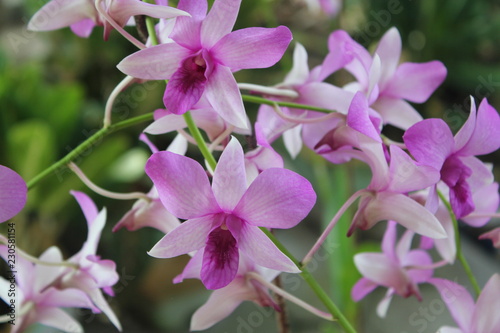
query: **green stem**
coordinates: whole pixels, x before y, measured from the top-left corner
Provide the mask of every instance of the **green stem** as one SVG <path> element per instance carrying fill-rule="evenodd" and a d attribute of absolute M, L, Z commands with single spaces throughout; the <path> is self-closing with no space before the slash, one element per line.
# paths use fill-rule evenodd
<path fill-rule="evenodd" d="M 337 112 L 337 111 L 331 109 L 327 109 L 319 107 L 316 107 L 308 105 L 289 102 L 281 102 L 275 101 L 260 97 L 251 95 L 242 94 L 242 99 L 247 102 L 259 104 L 264 104 L 272 106 L 278 105 L 281 106 L 293 108 L 300 109 L 316 111 L 324 113 L 328 113 Z"/>
<path fill-rule="evenodd" d="M 133 126 L 133 125 L 148 121 L 153 119 L 153 112 L 125 120 L 109 126 L 100 130 L 87 139 L 61 159 L 40 173 L 28 182 L 27 183 L 28 190 L 32 188 L 40 181 L 58 169 L 65 166 L 78 157 L 93 145 L 100 141 L 104 137 L 116 131 Z"/>
<path fill-rule="evenodd" d="M 481 289 L 463 253 L 461 249 L 461 241 L 459 231 L 458 222 L 450 204 L 443 194 L 438 190 L 438 194 L 440 198 L 445 205 L 447 209 L 452 220 L 455 235 L 456 253 L 457 258 L 463 267 L 465 272 L 468 277 L 477 296 L 479 296 L 481 292 Z"/>
<path fill-rule="evenodd" d="M 203 137 L 200 131 L 196 125 L 194 121 L 190 112 L 186 112 L 183 116 L 188 126 L 190 132 L 197 144 L 200 151 L 212 170 L 213 171 L 215 170 L 217 162 L 209 150 Z"/>
<path fill-rule="evenodd" d="M 344 329 L 347 333 L 356 333 L 356 331 L 351 324 L 336 305 L 311 274 L 288 250 L 269 230 L 265 228 L 260 228 L 286 256 L 288 256 L 301 271 L 300 276 L 306 281 L 317 296 L 326 307 L 332 315 Z"/>

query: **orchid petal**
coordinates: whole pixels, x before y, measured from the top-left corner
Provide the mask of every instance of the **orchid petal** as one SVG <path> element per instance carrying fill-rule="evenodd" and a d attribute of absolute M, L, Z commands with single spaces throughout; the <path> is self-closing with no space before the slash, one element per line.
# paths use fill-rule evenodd
<path fill-rule="evenodd" d="M 499 187 L 498 183 L 493 183 L 480 189 L 476 191 L 472 194 L 472 198 L 475 206 L 475 209 L 471 216 L 463 216 L 462 221 L 473 227 L 481 227 L 487 224 L 490 219 L 492 218 L 487 215 L 493 215 L 497 211 L 500 201 L 499 193 L 498 191 Z M 485 215 L 487 217 L 474 217 L 474 214 Z"/>
<path fill-rule="evenodd" d="M 215 67 L 206 85 L 205 93 L 207 98 L 212 106 L 221 117 L 229 123 L 237 127 L 245 129 L 249 127 L 249 122 L 245 111 L 240 92 L 235 79 L 229 68 L 221 65 Z"/>
<path fill-rule="evenodd" d="M 316 195 L 309 181 L 300 175 L 287 169 L 271 168 L 263 171 L 252 183 L 243 196 L 234 210 L 234 213 L 251 225 L 272 228 L 291 228 L 305 218 L 312 208 L 316 200 Z"/>
<path fill-rule="evenodd" d="M 59 0 L 57 1 L 50 1 L 44 5 L 41 9 L 37 11 L 28 23 L 28 29 L 32 31 L 48 31 L 66 27 L 79 22 L 85 19 L 97 17 L 95 6 L 87 0 Z"/>
<path fill-rule="evenodd" d="M 403 267 L 407 267 L 408 270 L 407 273 L 411 281 L 417 284 L 427 282 L 433 275 L 433 269 L 422 269 L 420 268 L 412 269 L 411 266 L 428 266 L 432 265 L 432 260 L 428 252 L 421 250 L 413 250 L 408 252 L 401 264 Z"/>
<path fill-rule="evenodd" d="M 392 300 L 394 293 L 394 289 L 390 288 L 389 288 L 386 293 L 386 294 L 378 304 L 376 309 L 377 315 L 381 318 L 385 318 L 390 304 Z"/>
<path fill-rule="evenodd" d="M 403 100 L 399 99 L 390 98 L 385 96 L 380 96 L 375 103 L 371 105 L 371 108 L 375 109 L 382 117 L 384 124 L 389 124 L 405 130 L 417 123 L 423 119 L 419 112 L 414 109 L 409 103 Z"/>
<path fill-rule="evenodd" d="M 462 286 L 452 281 L 439 278 L 433 278 L 428 281 L 434 285 L 437 289 L 455 321 L 464 332 L 471 332 L 471 327 L 472 319 L 475 307 L 474 300 L 467 290 Z M 493 309 L 491 306 L 489 309 Z"/>
<path fill-rule="evenodd" d="M 194 52 L 199 51 L 202 47 L 201 45 L 200 34 L 202 22 L 206 15 L 208 5 L 206 0 L 193 1 L 189 0 L 180 0 L 177 8 L 185 11 L 191 14 L 191 17 L 177 17 L 172 32 L 169 37 L 181 46 Z"/>
<path fill-rule="evenodd" d="M 457 154 L 464 155 L 482 155 L 490 153 L 500 148 L 500 131 L 498 130 L 500 127 L 500 116 L 496 110 L 488 103 L 486 99 L 483 99 L 478 109 L 475 128 L 470 138 L 463 148 L 458 151 Z"/>
<path fill-rule="evenodd" d="M 215 196 L 220 207 L 227 211 L 231 211 L 237 204 L 247 189 L 246 178 L 243 149 L 237 139 L 233 137 L 228 144 L 221 155 L 214 173 L 212 184 L 212 188 Z"/>
<path fill-rule="evenodd" d="M 134 0 L 113 0 L 109 9 L 110 15 L 120 24 L 124 26 L 131 16 L 144 15 L 156 18 L 161 18 L 166 19 L 181 16 L 190 16 L 190 14 L 182 10 L 172 7 L 155 5 L 140 1 Z"/>
<path fill-rule="evenodd" d="M 392 260 L 396 261 L 398 259 L 394 250 L 395 248 L 396 243 L 397 229 L 396 227 L 397 225 L 395 221 L 388 221 L 386 230 L 384 234 L 381 247 L 383 252 L 386 256 Z"/>
<path fill-rule="evenodd" d="M 492 242 L 494 247 L 499 248 L 500 248 L 500 227 L 498 227 L 496 228 L 479 236 L 479 239 L 490 239 Z"/>
<path fill-rule="evenodd" d="M 382 37 L 379 42 L 378 46 L 375 53 L 379 55 L 382 69 L 381 76 L 379 80 L 379 83 L 383 88 L 386 83 L 393 75 L 398 65 L 401 54 L 401 50 L 402 46 L 401 37 L 397 28 L 393 27 L 386 32 Z"/>
<path fill-rule="evenodd" d="M 302 148 L 302 138 L 301 133 L 302 129 L 302 125 L 301 124 L 287 130 L 283 133 L 283 140 L 286 148 L 293 160 L 297 157 L 300 152 Z"/>
<path fill-rule="evenodd" d="M 161 151 L 152 155 L 146 164 L 145 171 L 152 180 L 158 191 L 160 199 L 166 208 L 178 218 L 188 219 L 221 211 L 214 196 L 206 173 L 199 163 L 187 157 L 169 152 Z"/>
<path fill-rule="evenodd" d="M 422 103 L 426 101 L 430 96 L 444 80 L 446 78 L 447 72 L 446 67 L 439 61 L 433 61 L 425 63 L 404 63 L 399 66 L 393 76 L 384 89 L 383 94 L 395 98 L 399 98 L 407 100 L 411 102 Z"/>
<path fill-rule="evenodd" d="M 213 215 L 203 216 L 204 217 L 190 219 L 182 223 L 176 228 L 163 237 L 160 241 L 158 241 L 148 253 L 151 256 L 158 258 L 171 258 L 197 250 L 205 246 L 206 240 L 213 225 L 214 218 Z"/>
<path fill-rule="evenodd" d="M 475 310 L 472 316 L 472 331 L 484 333 L 495 333 L 500 331 L 500 316 L 497 315 L 497 311 L 500 307 L 500 300 L 499 296 L 500 284 L 500 275 L 497 273 L 490 278 L 484 287 L 477 301 Z"/>
<path fill-rule="evenodd" d="M 66 268 L 63 266 L 37 265 L 33 268 L 33 273 L 36 278 L 33 283 L 28 284 L 37 292 L 41 292 L 56 280 Z M 52 246 L 42 253 L 39 259 L 44 262 L 61 263 L 63 259 L 60 249 L 55 246 Z M 31 272 L 26 272 L 22 274 L 28 274 Z M 21 286 L 24 283 L 20 283 Z"/>
<path fill-rule="evenodd" d="M 238 245 L 241 251 L 250 258 L 258 265 L 279 271 L 294 273 L 298 273 L 300 271 L 290 258 L 289 258 L 279 250 L 276 246 L 259 228 L 249 225 L 243 225 L 241 229 L 240 240 L 239 238 Z"/>
<path fill-rule="evenodd" d="M 441 176 L 438 170 L 432 167 L 425 165 L 418 165 L 412 160 L 410 156 L 397 146 L 391 145 L 390 150 L 391 158 L 389 170 L 389 174 L 390 182 L 387 189 L 389 191 L 403 193 L 414 191 L 426 188 L 435 184 L 439 181 Z"/>
<path fill-rule="evenodd" d="M 280 26 L 276 28 L 248 28 L 235 31 L 227 35 L 215 44 L 211 51 L 214 57 L 223 65 L 229 67 L 233 71 L 241 69 L 258 68 L 266 68 L 272 66 L 281 59 L 289 44 L 292 39 L 291 31 L 286 26 Z"/>
<path fill-rule="evenodd" d="M 361 133 L 380 143 L 382 142 L 379 131 L 375 128 L 369 117 L 369 109 L 367 100 L 363 93 L 359 92 L 354 96 L 351 102 L 347 116 L 347 125 L 352 128 Z"/>
<path fill-rule="evenodd" d="M 300 95 L 296 102 L 298 103 L 310 105 L 324 108 L 334 110 L 344 115 L 348 114 L 348 111 L 354 96 L 352 92 L 345 90 L 325 82 L 310 82 L 296 88 L 299 95 Z"/>
<path fill-rule="evenodd" d="M 289 73 L 285 76 L 284 83 L 288 85 L 303 84 L 308 78 L 309 74 L 308 59 L 308 55 L 306 50 L 303 45 L 297 42 L 294 49 L 293 56 L 293 64 L 292 68 Z"/>
<path fill-rule="evenodd" d="M 219 289 L 224 287 L 234 280 L 238 269 L 239 259 L 238 243 L 232 233 L 232 230 L 224 229 L 219 227 L 211 231 L 207 238 L 203 256 L 203 261 L 200 276 L 203 283 L 207 289 Z"/>
<path fill-rule="evenodd" d="M 203 262 L 204 250 L 198 250 L 192 257 L 186 265 L 182 273 L 177 276 L 173 279 L 173 283 L 178 284 L 176 283 L 181 283 L 185 279 L 193 278 L 200 279 L 200 274 Z"/>
<path fill-rule="evenodd" d="M 167 133 L 181 129 L 186 128 L 187 124 L 182 116 L 175 114 L 171 114 L 160 118 L 156 120 L 143 130 L 146 133 L 155 135 Z"/>
<path fill-rule="evenodd" d="M 45 308 L 41 307 L 42 308 L 37 308 L 37 317 L 36 321 L 41 324 L 61 330 L 65 332 L 79 333 L 83 333 L 84 331 L 82 327 L 77 320 L 71 317 L 71 316 L 61 309 L 52 307 Z"/>
<path fill-rule="evenodd" d="M 153 46 L 132 54 L 122 60 L 117 66 L 119 70 L 128 75 L 138 78 L 149 80 L 161 80 L 170 79 L 177 70 L 183 60 L 191 54 L 191 51 L 175 43 L 169 43 Z"/>
<path fill-rule="evenodd" d="M 348 65 L 356 78 L 360 82 L 366 83 L 367 79 L 366 76 L 367 76 L 366 72 L 372 62 L 371 57 L 367 50 L 351 38 L 348 33 L 343 30 L 336 30 L 329 36 L 328 43 L 329 52 L 322 65 L 321 72 L 317 80 L 323 80 L 334 72 Z M 355 66 L 357 68 L 353 70 Z"/>
<path fill-rule="evenodd" d="M 351 296 L 354 301 L 357 302 L 364 298 L 364 297 L 378 287 L 378 284 L 364 277 L 359 280 L 356 283 L 353 287 L 351 291 Z"/>
<path fill-rule="evenodd" d="M 87 18 L 70 25 L 70 27 L 73 33 L 74 33 L 78 36 L 84 38 L 88 38 L 92 32 L 94 27 L 96 26 L 95 22 L 91 19 Z"/>
<path fill-rule="evenodd" d="M 0 165 L 0 223 L 9 220 L 20 212 L 25 205 L 27 198 L 27 187 L 25 181 L 14 171 L 4 166 Z"/>
<path fill-rule="evenodd" d="M 218 322 L 230 315 L 243 301 L 253 299 L 255 296 L 248 287 L 244 279 L 240 278 L 237 278 L 224 288 L 214 291 L 210 296 L 206 303 L 197 310 L 192 316 L 190 329 L 191 331 L 206 330 Z"/>
<path fill-rule="evenodd" d="M 83 212 L 85 216 L 88 225 L 90 226 L 95 219 L 96 219 L 98 214 L 98 210 L 95 204 L 89 196 L 82 192 L 74 191 L 69 192 L 74 196 Z"/>
<path fill-rule="evenodd" d="M 440 206 L 438 210 L 435 214 L 438 219 L 448 235 L 448 237 L 443 239 L 438 239 L 434 240 L 434 242 L 436 249 L 443 259 L 452 264 L 456 257 L 456 252 L 455 233 L 453 223 L 451 219 L 450 215 L 448 211 L 444 206 Z"/>
<path fill-rule="evenodd" d="M 476 106 L 474 98 L 470 96 L 471 109 L 469 115 L 467 119 L 455 136 L 455 151 L 459 151 L 467 144 L 471 137 L 474 132 L 476 126 L 477 112 Z"/>
<path fill-rule="evenodd" d="M 88 255 L 96 253 L 98 244 L 101 236 L 101 234 L 106 222 L 106 217 L 107 213 L 104 207 L 94 220 L 88 222 L 88 232 L 87 239 L 83 245 L 82 248 L 73 258 L 77 257 L 79 261 Z"/>
<path fill-rule="evenodd" d="M 405 144 L 412 156 L 419 162 L 433 167 L 436 169 L 440 170 L 447 157 L 452 154 L 454 146 L 454 138 L 447 124 L 442 119 L 426 119 L 419 122 L 408 129 L 403 136 Z"/>
<path fill-rule="evenodd" d="M 365 210 L 364 215 L 369 227 L 382 220 L 393 220 L 413 231 L 419 234 L 433 238 L 446 238 L 447 234 L 435 216 L 424 207 L 412 199 L 402 194 L 386 192 L 381 192 L 377 194 L 376 199 L 370 201 Z"/>
<path fill-rule="evenodd" d="M 60 290 L 53 287 L 49 287 L 43 291 L 43 299 L 39 303 L 40 307 L 70 307 L 89 308 L 93 308 L 93 304 L 88 297 L 82 290 L 71 288 Z"/>
<path fill-rule="evenodd" d="M 382 286 L 398 288 L 400 289 L 407 284 L 407 278 L 399 266 L 398 263 L 385 256 L 385 254 L 379 253 L 362 253 L 354 255 L 354 262 L 357 268 L 364 277 Z"/>
<path fill-rule="evenodd" d="M 206 17 L 203 21 L 200 34 L 203 47 L 209 49 L 222 38 L 231 32 L 236 21 L 240 6 L 242 0 L 216 0 Z"/>

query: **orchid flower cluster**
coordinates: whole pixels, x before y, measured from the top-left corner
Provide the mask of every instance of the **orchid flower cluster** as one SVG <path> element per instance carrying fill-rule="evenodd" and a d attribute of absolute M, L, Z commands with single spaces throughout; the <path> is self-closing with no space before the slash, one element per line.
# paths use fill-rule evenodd
<path fill-rule="evenodd" d="M 210 10 L 206 0 L 180 0 L 174 9 L 164 0 L 150 3 L 134 0 L 51 0 L 35 14 L 27 26 L 32 30 L 45 31 L 69 27 L 79 37 L 88 37 L 96 26 L 103 26 L 106 40 L 114 28 L 141 50 L 125 57 L 116 67 L 127 76 L 116 88 L 106 106 L 103 131 L 113 127 L 111 113 L 114 98 L 131 83 L 165 79 L 164 108 L 155 110 L 150 123 L 139 137 L 153 151 L 144 169 L 154 185 L 148 193 L 113 193 L 97 186 L 69 159 L 62 159 L 94 192 L 116 199 L 137 200 L 130 210 L 113 228 L 113 233 L 124 228 L 131 232 L 150 226 L 166 234 L 146 255 L 158 258 L 171 258 L 187 254 L 191 259 L 173 281 L 180 284 L 184 279 L 199 279 L 213 294 L 192 316 L 191 330 L 205 330 L 230 315 L 244 300 L 283 311 L 272 292 L 327 320 L 337 321 L 346 332 L 355 332 L 355 324 L 348 321 L 308 272 L 307 265 L 348 208 L 356 210 L 346 237 L 358 230 L 368 230 L 380 222 L 387 224 L 380 251 L 357 253 L 352 260 L 362 276 L 352 290 L 352 298 L 357 302 L 380 286 L 388 291 L 377 307 L 378 316 L 384 317 L 394 296 L 422 298 L 420 285 L 432 284 L 442 296 L 459 328 L 443 327 L 439 332 L 500 333 L 500 320 L 495 312 L 500 306 L 500 276 L 495 273 L 481 291 L 461 251 L 457 219 L 472 227 L 484 227 L 497 213 L 500 198 L 491 167 L 476 157 L 491 153 L 500 148 L 500 114 L 485 100 L 471 100 L 469 117 L 455 135 L 442 119 L 424 119 L 413 105 L 426 102 L 448 74 L 440 60 L 423 63 L 401 62 L 402 40 L 396 27 L 386 31 L 372 54 L 342 30 L 333 31 L 327 40 L 328 52 L 320 65 L 309 69 L 307 49 L 295 41 L 292 68 L 280 83 L 268 86 L 238 82 L 232 74 L 240 70 L 268 68 L 280 61 L 292 40 L 291 30 L 283 25 L 273 28 L 251 27 L 233 31 L 242 0 L 215 0 Z M 60 308 L 86 308 L 95 313 L 104 313 L 119 331 L 122 325 L 102 294 L 113 296 L 113 286 L 118 280 L 115 262 L 97 256 L 97 248 L 106 220 L 106 209 L 100 210 L 83 192 L 72 192 L 87 220 L 88 238 L 79 252 L 65 261 L 58 247 L 50 247 L 38 259 L 18 249 L 17 275 L 0 280 L 1 298 L 9 304 L 8 285 L 15 282 L 20 293 L 17 318 L 11 332 L 21 332 L 35 322 L 69 332 L 83 332 L 81 325 Z M 302 260 L 295 259 L 271 231 L 294 227 L 307 217 L 318 199 L 309 179 L 285 167 L 284 159 L 272 145 L 281 139 L 291 158 L 297 158 L 304 147 L 334 165 L 359 160 L 371 169 L 370 184 L 354 193 L 341 207 Z M 28 189 L 21 177 L 9 168 L 0 165 L 0 222 L 13 218 L 25 205 Z M 282 272 L 301 274 L 328 309 L 328 313 L 313 307 L 272 283 Z M 435 270 L 460 260 L 471 280 L 477 300 L 462 286 L 434 275 Z M 137 15 L 147 15 L 149 38 L 142 43 L 123 28 Z M 159 150 L 146 136 L 174 132 L 178 134 L 166 150 Z M 330 83 L 332 75 L 340 71 L 351 73 L 353 81 L 341 87 Z M 388 124 L 404 131 L 401 141 L 390 140 L 383 131 Z M 186 156 L 188 144 L 197 145 L 204 158 L 204 164 Z M 496 228 L 480 237 L 491 239 L 495 247 L 500 247 L 500 230 Z M 331 16 L 339 9 L 336 1 L 317 1 Z M 1 237 L 0 255 L 9 263 L 9 239 Z M 255 117 L 249 117 L 244 102 L 261 104 Z M 462 292 L 452 302 L 446 293 L 450 284 Z M 255 143 L 242 147 L 241 138 L 251 138 Z M 430 252 L 433 248 L 441 259 L 435 262 Z"/>

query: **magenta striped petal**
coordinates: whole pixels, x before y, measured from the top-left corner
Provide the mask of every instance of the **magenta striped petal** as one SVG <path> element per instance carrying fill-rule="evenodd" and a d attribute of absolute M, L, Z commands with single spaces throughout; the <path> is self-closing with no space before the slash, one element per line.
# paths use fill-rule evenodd
<path fill-rule="evenodd" d="M 201 29 L 201 40 L 203 47 L 209 49 L 223 37 L 231 32 L 236 20 L 240 8 L 241 0 L 216 0 L 206 17 L 203 21 Z"/>

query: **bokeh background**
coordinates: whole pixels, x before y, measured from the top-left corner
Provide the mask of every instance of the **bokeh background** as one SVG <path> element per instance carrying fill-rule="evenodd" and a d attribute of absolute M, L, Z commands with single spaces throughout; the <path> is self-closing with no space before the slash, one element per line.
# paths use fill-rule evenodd
<path fill-rule="evenodd" d="M 1 0 L 0 5 L 0 164 L 11 167 L 28 180 L 62 157 L 100 128 L 107 97 L 124 76 L 115 66 L 118 62 L 136 49 L 114 31 L 107 42 L 102 40 L 102 28 L 96 28 L 89 39 L 80 39 L 68 29 L 37 33 L 26 30 L 28 19 L 47 1 L 41 0 Z M 433 60 L 441 60 L 448 69 L 448 78 L 427 103 L 414 106 L 426 117 L 444 118 L 456 132 L 468 115 L 470 94 L 479 102 L 484 97 L 500 111 L 500 1 L 466 0 L 346 0 L 338 17 L 332 18 L 308 9 L 305 0 L 244 0 L 235 29 L 253 26 L 273 27 L 281 24 L 289 26 L 294 35 L 294 41 L 302 43 L 308 51 L 310 67 L 321 63 L 327 52 L 327 37 L 335 29 L 345 29 L 360 43 L 373 50 L 382 34 L 395 25 L 403 38 L 403 61 L 423 62 Z M 111 200 L 92 193 L 68 170 L 61 170 L 39 183 L 30 193 L 26 208 L 15 219 L 18 246 L 34 256 L 55 244 L 61 248 L 66 258 L 77 252 L 86 238 L 86 222 L 69 190 L 79 190 L 88 193 L 100 208 L 107 207 L 108 219 L 98 252 L 103 257 L 116 261 L 121 279 L 116 286 L 116 297 L 108 300 L 123 323 L 124 332 L 187 332 L 191 315 L 209 296 L 199 281 L 188 281 L 175 286 L 171 282 L 187 262 L 187 257 L 159 260 L 145 254 L 163 235 L 152 229 L 111 232 L 111 228 L 132 206 L 133 202 Z M 378 290 L 357 305 L 350 300 L 350 289 L 359 276 L 351 260 L 356 251 L 378 250 L 385 223 L 347 239 L 344 235 L 349 221 L 347 215 L 310 268 L 362 332 L 435 332 L 442 323 L 452 324 L 448 312 L 431 287 L 423 286 L 424 301 L 395 299 L 385 321 L 375 316 L 375 307 L 385 291 Z M 351 193 L 368 183 L 370 175 L 366 167 L 355 162 L 342 166 L 331 166 L 305 149 L 296 160 L 287 159 L 287 167 L 298 171 L 310 179 L 319 195 L 318 203 L 309 218 L 293 230 L 279 232 L 278 236 L 300 257 L 304 255 L 336 210 Z M 141 124 L 108 136 L 83 154 L 75 161 L 90 179 L 104 188 L 119 192 L 148 191 L 152 183 L 142 172 L 150 153 L 147 147 L 137 139 L 145 125 Z M 114 122 L 162 108 L 163 85 L 133 85 L 116 100 L 113 116 Z M 481 285 L 499 268 L 499 256 L 488 241 L 478 242 L 476 236 L 499 223 L 495 220 L 484 229 L 461 228 L 465 250 Z M 212 332 L 276 332 L 274 314 L 247 301 L 230 317 L 207 331 Z M 238 81 L 272 85 L 280 82 L 291 66 L 293 42 L 282 61 L 270 69 L 239 72 Z M 305 313 L 292 304 L 287 309 L 293 332 L 336 332 L 335 326 Z M 106 332 L 115 330 L 104 317 L 78 309 L 73 314 L 80 318 L 87 332 Z M 304 282 L 298 276 L 284 275 L 283 284 L 286 289 L 321 307 Z M 459 266 L 439 270 L 435 273 L 468 285 Z M 166 148 L 173 136 L 166 135 L 151 138 L 161 150 Z M 329 80 L 340 85 L 352 79 L 346 72 L 339 72 Z M 386 134 L 395 139 L 401 138 L 400 130 L 388 128 Z M 42 326 L 35 326 L 30 332 L 55 332 Z M 499 153 L 483 157 L 485 161 L 498 162 Z M 254 116 L 258 106 L 248 104 L 248 112 Z M 190 147 L 189 156 L 199 157 L 195 147 Z M 283 151 L 282 143 L 277 141 L 276 148 Z M 497 179 L 500 171 L 495 167 Z"/>

